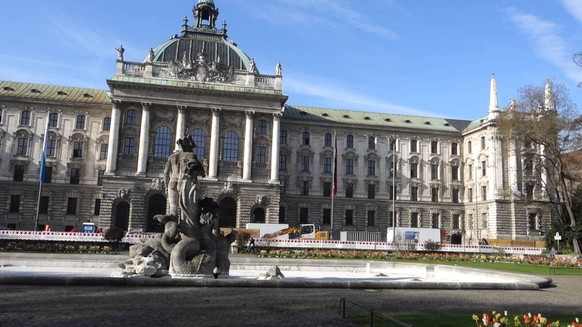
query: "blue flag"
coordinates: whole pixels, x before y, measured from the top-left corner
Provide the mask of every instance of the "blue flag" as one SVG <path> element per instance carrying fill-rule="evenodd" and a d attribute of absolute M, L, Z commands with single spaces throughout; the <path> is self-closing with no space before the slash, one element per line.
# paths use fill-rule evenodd
<path fill-rule="evenodd" d="M 44 181 L 45 176 L 46 156 L 46 150 L 48 141 L 49 123 L 49 115 L 47 112 L 47 119 L 45 131 L 44 136 L 40 166 L 40 171 L 39 178 L 41 183 L 45 182 Z"/>

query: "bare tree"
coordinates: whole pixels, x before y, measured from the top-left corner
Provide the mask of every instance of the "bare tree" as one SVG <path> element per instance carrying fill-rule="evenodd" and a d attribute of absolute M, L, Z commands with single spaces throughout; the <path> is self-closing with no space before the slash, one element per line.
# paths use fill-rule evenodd
<path fill-rule="evenodd" d="M 572 209 L 572 185 L 581 181 L 577 168 L 570 164 L 568 154 L 582 147 L 582 118 L 577 111 L 576 106 L 570 98 L 568 89 L 562 84 L 552 83 L 547 81 L 545 87 L 526 86 L 519 90 L 519 100 L 513 102 L 509 109 L 502 112 L 499 123 L 500 130 L 506 140 L 505 144 L 513 144 L 515 148 L 522 151 L 523 157 L 529 158 L 531 165 L 531 174 L 542 187 L 564 225 L 570 227 L 572 232 L 572 248 L 576 254 L 580 254 L 580 247 L 578 240 L 581 236 L 577 226 L 577 218 Z"/>

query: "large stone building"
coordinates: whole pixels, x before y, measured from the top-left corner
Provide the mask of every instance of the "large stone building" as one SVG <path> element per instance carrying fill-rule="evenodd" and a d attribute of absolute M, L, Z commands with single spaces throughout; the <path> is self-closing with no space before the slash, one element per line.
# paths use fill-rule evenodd
<path fill-rule="evenodd" d="M 18 229 L 31 229 L 51 225 L 53 230 L 72 230 L 89 220 L 101 227 L 117 226 L 126 229 L 159 231 L 161 227 L 151 218 L 156 214 L 166 212 L 167 204 L 163 179 L 166 160 L 176 148 L 175 140 L 191 133 L 197 145 L 196 153 L 206 169 L 206 177 L 200 181 L 201 193 L 218 201 L 221 207 L 221 226 L 243 226 L 250 222 L 314 223 L 329 230 L 382 231 L 394 225 L 391 216 L 394 212 L 397 226 L 444 228 L 454 242 L 475 242 L 480 239 L 536 239 L 549 225 L 551 214 L 539 183 L 528 176 L 527 150 L 518 145 L 504 146 L 496 125 L 499 112 L 495 79 L 491 80 L 489 109 L 482 118 L 472 121 L 296 106 L 288 105 L 283 89 L 281 64 L 274 64 L 274 74 L 260 73 L 253 60 L 227 37 L 226 25 L 216 27 L 218 10 L 212 0 L 199 0 L 193 10 L 193 26 L 185 18 L 180 33 L 150 51 L 143 62 L 126 61 L 123 46 L 118 49 L 114 76 L 107 82 L 110 90 L 101 90 L 0 81 L 0 225 Z M 44 184 L 39 182 L 41 155 L 46 137 L 46 166 Z M 337 193 L 334 198 L 334 171 L 337 171 Z"/>

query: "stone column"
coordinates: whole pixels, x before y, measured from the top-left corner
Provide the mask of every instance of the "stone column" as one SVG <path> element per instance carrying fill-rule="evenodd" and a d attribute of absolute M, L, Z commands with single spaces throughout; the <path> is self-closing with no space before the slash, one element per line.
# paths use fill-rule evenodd
<path fill-rule="evenodd" d="M 119 132 L 121 116 L 120 103 L 119 101 L 114 101 L 112 108 L 111 122 L 109 134 L 108 154 L 107 159 L 106 170 L 105 175 L 114 175 L 116 170 L 116 165 L 118 149 L 119 137 Z"/>
<path fill-rule="evenodd" d="M 178 109 L 178 113 L 176 126 L 176 130 L 175 141 L 177 142 L 180 138 L 184 137 L 185 127 L 185 111 L 187 107 L 187 106 L 182 105 L 178 105 L 177 107 Z M 175 150 L 181 150 L 181 149 L 177 143 L 175 143 Z"/>
<path fill-rule="evenodd" d="M 211 135 L 210 146 L 209 164 L 208 171 L 208 178 L 216 180 L 217 178 L 217 169 L 219 154 L 218 156 L 219 146 L 219 141 L 220 137 L 219 133 L 220 119 L 220 108 L 213 108 L 212 111 Z"/>
<path fill-rule="evenodd" d="M 243 181 L 251 181 L 252 152 L 253 136 L 253 121 L 254 111 L 245 111 L 246 117 L 245 129 L 244 150 L 243 173 Z"/>
<path fill-rule="evenodd" d="M 273 116 L 273 125 L 271 143 L 271 174 L 270 183 L 279 183 L 279 147 L 280 149 L 279 143 L 280 125 L 281 113 L 274 113 Z"/>
<path fill-rule="evenodd" d="M 146 176 L 147 170 L 147 164 L 149 145 L 150 119 L 150 111 L 151 103 L 142 102 L 142 115 L 141 120 L 140 139 L 139 146 L 138 161 L 136 175 L 139 176 Z"/>

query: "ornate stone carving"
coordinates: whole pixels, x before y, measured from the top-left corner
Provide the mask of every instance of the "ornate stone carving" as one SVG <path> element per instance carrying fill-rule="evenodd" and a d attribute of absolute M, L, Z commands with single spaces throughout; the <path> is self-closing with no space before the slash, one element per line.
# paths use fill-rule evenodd
<path fill-rule="evenodd" d="M 219 82 L 226 83 L 231 82 L 234 74 L 234 68 L 226 65 L 222 63 L 220 57 L 218 57 L 217 61 L 209 61 L 204 50 L 198 52 L 198 57 L 196 61 L 191 60 L 188 56 L 187 52 L 184 52 L 184 55 L 181 61 L 172 61 L 169 65 L 169 71 L 171 76 L 175 78 L 189 80 L 195 80 L 201 82 Z"/>
<path fill-rule="evenodd" d="M 198 176 L 205 176 L 204 168 L 193 152 L 195 145 L 190 134 L 177 142 L 182 149 L 169 156 L 164 173 L 164 179 L 170 204 L 170 213 L 166 215 L 158 215 L 153 217 L 165 226 L 164 232 L 160 238 L 149 239 L 130 248 L 131 259 L 120 265 L 124 270 L 123 274 L 130 275 L 160 276 L 169 273 L 174 276 L 186 276 L 210 278 L 220 275 L 229 275 L 230 262 L 228 258 L 230 244 L 234 242 L 236 234 L 232 233 L 226 236 L 220 233 L 219 227 L 218 204 L 211 198 L 200 196 L 198 188 Z"/>

